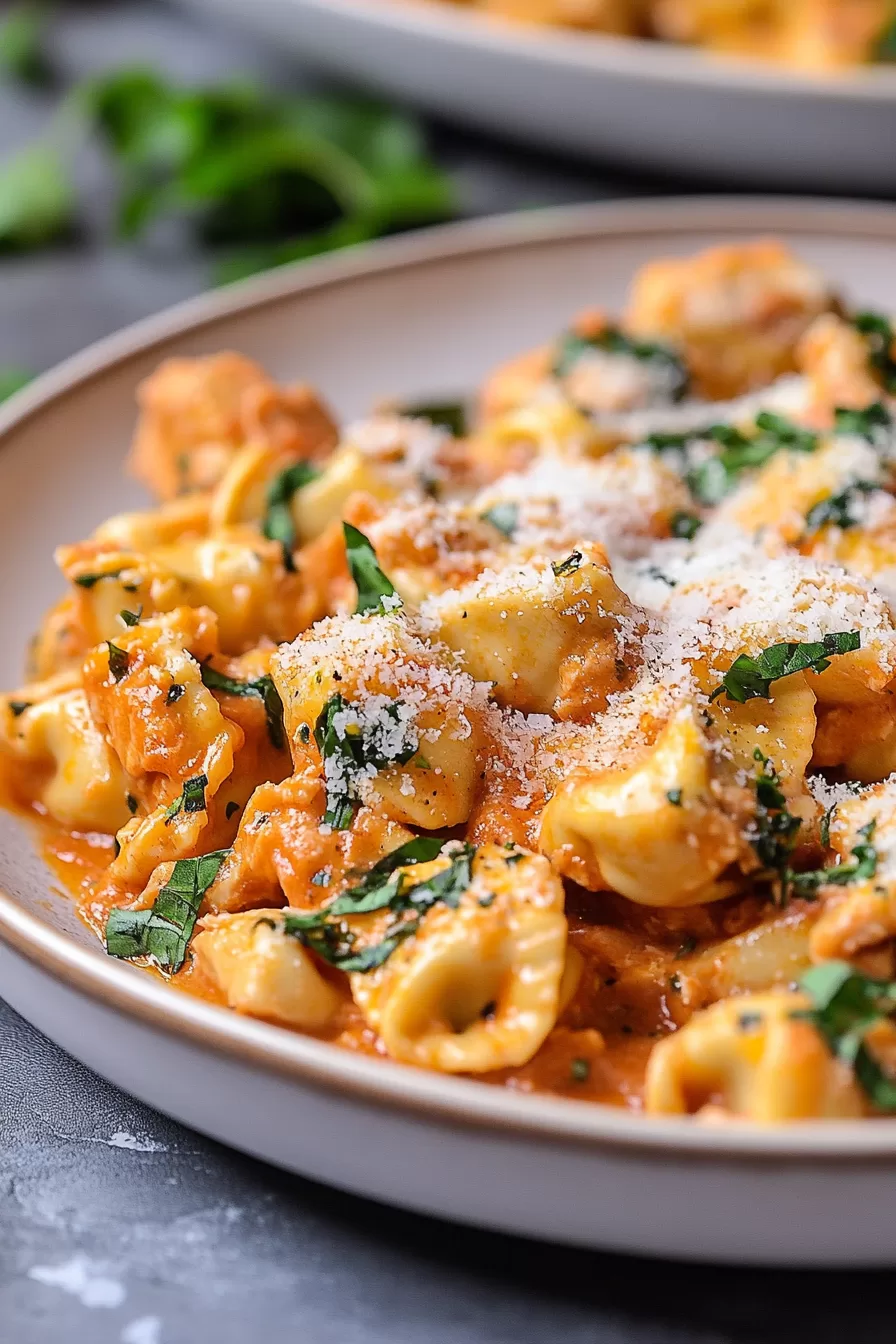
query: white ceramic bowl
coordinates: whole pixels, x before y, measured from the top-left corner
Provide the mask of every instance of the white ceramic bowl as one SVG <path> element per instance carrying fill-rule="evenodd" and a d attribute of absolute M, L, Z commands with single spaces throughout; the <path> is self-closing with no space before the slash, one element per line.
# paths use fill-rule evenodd
<path fill-rule="evenodd" d="M 660 170 L 698 173 L 752 184 L 886 193 L 896 188 L 896 69 L 879 66 L 814 77 L 780 67 L 709 55 L 697 49 L 503 22 L 439 0 L 246 0 L 181 0 L 188 7 L 253 28 L 304 58 L 382 93 L 400 96 L 455 121 L 505 134 L 525 143 Z"/>
<path fill-rule="evenodd" d="M 702 1127 L 689 1120 L 647 1118 L 575 1101 L 529 1096 L 363 1057 L 197 1002 L 104 953 L 78 922 L 35 852 L 32 834 L 3 812 L 0 828 L 0 986 L 11 1005 L 82 1061 L 148 1103 L 225 1142 L 320 1180 L 425 1212 L 583 1245 L 743 1263 L 896 1264 L 891 1215 L 896 1197 L 896 1121 L 802 1124 L 778 1128 Z M 60 591 L 50 555 L 56 542 L 81 538 L 107 514 L 137 501 L 120 470 L 134 418 L 133 386 L 166 355 L 241 349 L 284 377 L 300 375 L 320 385 L 341 412 L 356 415 L 381 395 L 420 396 L 471 388 L 491 364 L 554 333 L 585 301 L 619 302 L 634 267 L 661 252 L 686 253 L 720 240 L 775 232 L 827 271 L 854 300 L 896 308 L 896 209 L 844 205 L 726 200 L 588 207 L 481 222 L 415 236 L 284 271 L 186 305 L 96 346 L 37 382 L 0 410 L 0 565 L 6 578 L 0 594 L 0 685 L 17 684 L 25 645 L 40 612 Z"/>

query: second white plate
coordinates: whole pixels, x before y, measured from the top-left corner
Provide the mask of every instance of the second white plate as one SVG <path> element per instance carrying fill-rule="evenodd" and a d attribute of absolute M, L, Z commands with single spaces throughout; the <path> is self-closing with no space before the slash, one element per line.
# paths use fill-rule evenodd
<path fill-rule="evenodd" d="M 814 77 L 777 67 L 717 58 L 690 48 L 496 21 L 436 0 L 224 0 L 182 0 L 190 8 L 251 27 L 327 69 L 384 94 L 400 96 L 457 122 L 502 133 L 526 143 L 660 170 L 696 173 L 745 183 L 885 193 L 896 189 L 896 68 L 879 67 Z"/>

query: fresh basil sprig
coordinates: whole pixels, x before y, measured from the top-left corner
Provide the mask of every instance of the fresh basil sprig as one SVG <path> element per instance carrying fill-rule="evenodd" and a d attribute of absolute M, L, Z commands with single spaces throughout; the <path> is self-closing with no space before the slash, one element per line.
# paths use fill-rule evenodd
<path fill-rule="evenodd" d="M 396 599 L 389 603 L 388 610 L 392 610 L 402 605 L 391 582 L 379 566 L 373 546 L 367 537 L 351 524 L 344 522 L 343 527 L 349 571 L 358 591 L 356 614 L 383 614 L 387 609 L 384 599 Z"/>
<path fill-rule="evenodd" d="M 399 414 L 405 417 L 428 420 L 433 426 L 448 431 L 454 438 L 463 438 L 468 432 L 468 414 L 466 404 L 460 400 L 434 403 L 407 403 L 399 406 Z"/>
<path fill-rule="evenodd" d="M 285 912 L 284 932 L 296 938 L 328 963 L 346 972 L 366 973 L 382 965 L 403 941 L 417 933 L 424 915 L 438 902 L 455 909 L 471 882 L 474 847 L 465 843 L 450 855 L 448 866 L 425 881 L 414 884 L 407 872 L 397 869 L 434 859 L 442 849 L 444 841 L 428 837 L 420 837 L 387 856 L 368 873 L 360 883 L 320 910 L 307 914 Z M 387 909 L 392 916 L 379 942 L 356 951 L 357 933 L 345 923 L 346 917 L 362 915 Z"/>
<path fill-rule="evenodd" d="M 784 642 L 768 647 L 754 657 L 744 654 L 738 656 L 710 696 L 711 701 L 724 693 L 729 700 L 742 704 L 753 698 L 769 698 L 771 684 L 800 671 L 822 672 L 829 668 L 831 657 L 855 651 L 861 647 L 860 631 L 848 631 L 826 635 L 820 642 Z"/>
<path fill-rule="evenodd" d="M 813 1006 L 808 1016 L 825 1040 L 832 1053 L 852 1068 L 855 1078 L 874 1106 L 881 1112 L 896 1112 L 896 1081 L 886 1074 L 865 1043 L 869 1030 L 879 1022 L 890 1019 L 896 1009 L 896 983 L 872 978 L 861 973 L 848 963 L 840 961 L 828 961 L 813 967 L 803 975 L 799 985 L 812 999 Z"/>
<path fill-rule="evenodd" d="M 210 690 L 237 696 L 255 696 L 261 699 L 264 705 L 268 735 L 272 745 L 279 750 L 285 746 L 284 714 L 282 700 L 271 676 L 267 673 L 253 680 L 242 681 L 227 676 L 217 671 L 209 662 L 201 664 L 201 678 L 204 685 Z"/>
<path fill-rule="evenodd" d="M 160 967 L 175 972 L 182 966 L 203 898 L 217 877 L 229 850 L 220 850 L 195 858 L 177 860 L 168 881 L 158 894 L 151 909 L 143 910 L 114 909 L 110 911 L 105 930 L 106 949 L 109 955 L 123 959 L 145 956 L 152 957 Z"/>

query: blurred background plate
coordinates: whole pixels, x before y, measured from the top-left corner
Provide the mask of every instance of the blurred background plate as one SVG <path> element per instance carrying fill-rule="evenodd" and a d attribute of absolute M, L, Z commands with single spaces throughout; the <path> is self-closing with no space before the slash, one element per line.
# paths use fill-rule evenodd
<path fill-rule="evenodd" d="M 684 47 L 505 23 L 431 0 L 238 0 L 182 0 L 190 8 L 252 27 L 324 68 L 381 92 L 398 95 L 457 122 L 503 133 L 525 143 L 648 167 L 771 185 L 885 193 L 896 188 L 896 69 L 862 69 L 823 76 L 711 56 Z"/>

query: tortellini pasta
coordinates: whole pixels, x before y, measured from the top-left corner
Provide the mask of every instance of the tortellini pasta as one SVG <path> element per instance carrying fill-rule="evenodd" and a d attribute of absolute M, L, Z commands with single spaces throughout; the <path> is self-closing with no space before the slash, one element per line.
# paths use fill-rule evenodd
<path fill-rule="evenodd" d="M 896 338 L 886 313 L 853 313 L 822 276 L 773 240 L 656 262 L 638 273 L 621 317 L 595 307 L 485 377 L 476 406 L 390 404 L 340 429 L 310 388 L 279 388 L 253 361 L 234 354 L 170 361 L 144 384 L 131 466 L 161 502 L 114 518 L 55 554 L 69 590 L 45 617 L 32 651 L 29 681 L 0 702 L 0 753 L 9 802 L 34 817 L 54 867 L 77 881 L 79 909 L 112 956 L 138 962 L 233 1011 L 416 1067 L 673 1115 L 772 1121 L 879 1114 L 891 1105 L 896 959 L 896 583 Z"/>

